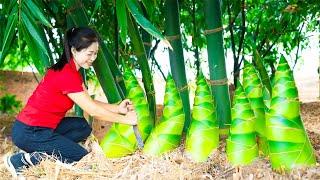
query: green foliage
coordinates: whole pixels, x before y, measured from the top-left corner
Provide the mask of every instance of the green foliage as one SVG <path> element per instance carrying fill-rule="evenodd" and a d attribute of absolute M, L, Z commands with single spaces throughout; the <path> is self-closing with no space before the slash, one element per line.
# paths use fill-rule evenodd
<path fill-rule="evenodd" d="M 319 14 L 320 5 L 317 0 L 303 1 L 290 0 L 286 1 L 254 1 L 256 0 L 245 1 L 245 5 L 241 5 L 241 1 L 229 0 L 222 0 L 223 25 L 226 27 L 224 35 L 225 40 L 223 45 L 227 49 L 232 49 L 232 44 L 234 44 L 237 58 L 237 51 L 241 52 L 238 60 L 245 56 L 253 54 L 252 45 L 256 45 L 258 52 L 261 56 L 264 65 L 269 73 L 274 71 L 275 60 L 278 59 L 278 49 L 283 48 L 287 55 L 295 51 L 299 44 L 300 49 L 306 48 L 308 44 L 306 36 L 308 32 L 317 30 L 318 26 L 316 21 Z M 63 33 L 66 28 L 66 16 L 74 9 L 68 9 L 66 0 L 54 1 L 45 1 L 25 0 L 18 8 L 29 15 L 30 22 L 35 21 L 37 26 L 46 31 L 49 37 L 48 41 L 52 44 L 52 48 L 48 48 L 44 39 L 37 41 L 38 45 L 43 47 L 41 41 L 43 41 L 48 52 L 50 62 L 58 59 L 58 56 L 62 50 Z M 200 50 L 206 47 L 206 41 L 203 33 L 205 29 L 204 24 L 203 1 L 186 0 L 187 1 L 179 1 L 181 14 L 180 19 L 182 31 L 182 36 L 183 48 L 188 51 L 194 51 L 194 47 L 199 46 Z M 115 50 L 117 42 L 115 38 L 115 34 L 119 33 L 116 27 L 115 16 L 116 1 L 108 0 L 104 1 L 98 0 L 90 0 L 86 1 L 80 0 L 76 3 L 85 8 L 90 18 L 90 24 L 95 25 L 102 38 L 112 50 Z M 19 20 L 17 10 L 18 3 L 14 0 L 1 0 L 2 8 L 0 11 L 0 21 L 5 25 L 0 27 L 0 44 L 3 45 L 0 49 L 0 57 L 4 59 L 7 54 L 15 53 L 18 48 L 18 43 L 16 39 L 17 35 L 23 28 L 17 26 Z M 164 17 L 163 13 L 164 5 L 164 1 L 151 1 L 143 0 L 142 5 L 146 7 L 148 18 L 152 23 L 160 32 L 164 32 Z M 131 47 L 120 45 L 120 52 L 129 55 L 132 51 Z M 38 64 L 37 67 L 40 68 L 40 64 L 47 64 L 44 62 L 38 62 L 33 54 L 33 60 L 30 65 Z M 244 44 L 240 47 L 241 35 L 245 31 Z M 192 21 L 193 13 L 193 1 L 195 2 L 195 22 Z M 230 32 L 233 26 L 234 42 L 232 40 Z M 38 35 L 42 34 L 39 30 L 33 37 L 39 39 Z M 242 17 L 245 17 L 245 29 L 242 25 Z M 192 35 L 192 45 L 187 38 Z M 119 25 L 126 19 L 122 17 L 122 21 L 118 19 Z M 298 53 L 296 58 L 293 59 L 301 60 Z M 242 16 L 242 8 L 245 8 L 244 15 Z M 232 24 L 228 21 L 231 16 Z M 196 27 L 196 34 L 194 34 L 194 27 Z M 192 65 L 195 63 L 191 62 L 186 64 Z M 230 13 L 227 11 L 230 6 Z M 185 61 L 192 61 L 189 58 Z M 41 48 L 41 52 L 46 52 Z M 29 25 L 28 32 L 31 28 Z M 53 53 L 53 57 L 49 56 Z M 23 66 L 27 65 L 25 62 Z"/>
<path fill-rule="evenodd" d="M 267 114 L 266 122 L 267 134 L 270 150 L 270 158 L 272 167 L 277 170 L 290 170 L 296 167 L 315 165 L 316 161 L 314 152 L 300 116 L 300 103 L 298 97 L 298 92 L 294 80 L 292 72 L 284 57 L 281 57 L 275 76 L 275 83 L 272 89 L 273 95 L 272 97 L 270 110 Z"/>
<path fill-rule="evenodd" d="M 239 165 L 246 165 L 251 163 L 258 155 L 258 147 L 256 142 L 255 123 L 255 116 L 250 103 L 247 97 L 241 84 L 238 82 L 233 102 L 232 115 L 232 119 L 229 136 L 227 140 L 226 151 L 228 159 L 231 164 L 236 166 Z"/>
<path fill-rule="evenodd" d="M 27 44 L 29 48 L 29 53 L 33 59 L 33 63 L 40 73 L 44 75 L 45 68 L 49 66 L 52 61 L 51 53 L 49 48 L 49 44 L 46 38 L 42 25 L 48 26 L 51 29 L 51 25 L 47 19 L 44 15 L 43 10 L 40 10 L 33 0 L 27 0 L 20 3 L 12 3 L 17 1 L 11 1 L 10 4 L 11 10 L 7 9 L 10 13 L 7 24 L 6 29 L 4 33 L 3 39 L 3 43 L 1 48 L 0 65 L 2 64 L 9 51 L 10 47 L 14 40 L 17 33 L 18 39 L 18 46 L 21 51 L 22 48 L 21 41 L 24 39 Z"/>
<path fill-rule="evenodd" d="M 120 37 L 122 41 L 123 44 L 126 44 L 127 34 L 128 29 L 127 18 L 127 13 L 125 0 L 120 0 L 116 1 L 116 6 L 117 18 L 119 23 Z"/>
<path fill-rule="evenodd" d="M 254 55 L 255 48 L 260 55 L 264 65 L 270 74 L 275 72 L 275 60 L 279 58 L 279 50 L 283 50 L 287 54 L 294 53 L 296 57 L 291 58 L 294 61 L 298 61 L 300 56 L 298 49 L 303 49 L 307 47 L 308 43 L 306 36 L 308 32 L 316 31 L 317 27 L 315 26 L 319 13 L 320 3 L 316 0 L 305 1 L 289 0 L 288 1 L 262 0 L 258 1 L 254 0 L 244 1 L 224 0 L 224 24 L 228 27 L 225 34 L 226 42 L 225 47 L 229 49 L 234 47 L 235 49 L 234 59 L 238 58 L 239 61 L 244 57 L 250 55 Z M 240 3 L 245 2 L 243 5 Z"/>
<path fill-rule="evenodd" d="M 186 154 L 190 155 L 192 159 L 198 162 L 202 162 L 206 160 L 212 152 L 219 144 L 219 129 L 214 102 L 212 95 L 211 90 L 207 83 L 205 78 L 202 73 L 200 73 L 197 80 L 197 88 L 195 94 L 191 123 L 187 134 L 186 141 L 186 146 L 185 148 Z"/>
<path fill-rule="evenodd" d="M 136 21 L 137 23 L 151 35 L 162 40 L 166 39 L 164 37 L 159 30 L 154 27 L 150 22 L 150 21 L 145 18 L 142 13 L 139 9 L 139 7 L 135 0 L 126 0 L 126 4 L 129 10 Z M 146 8 L 148 8 L 147 6 Z"/>
<path fill-rule="evenodd" d="M 179 146 L 184 125 L 185 118 L 185 114 L 184 114 L 182 101 L 180 97 L 179 93 L 175 85 L 175 82 L 170 74 L 167 78 L 164 102 L 163 116 L 159 123 L 152 131 L 144 146 L 143 152 L 149 155 L 155 156 L 159 156 L 176 148 Z"/>
<path fill-rule="evenodd" d="M 13 114 L 19 111 L 22 106 L 21 101 L 20 101 L 16 99 L 16 95 L 8 94 L 6 94 L 0 98 L 0 112 L 3 114 Z"/>

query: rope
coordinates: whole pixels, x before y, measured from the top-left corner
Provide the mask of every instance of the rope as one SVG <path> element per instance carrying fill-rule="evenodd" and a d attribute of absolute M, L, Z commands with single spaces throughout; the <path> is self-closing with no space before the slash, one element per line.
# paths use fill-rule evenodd
<path fill-rule="evenodd" d="M 165 38 L 169 41 L 171 41 L 176 40 L 181 38 L 180 34 L 176 35 L 170 36 L 165 36 Z"/>
<path fill-rule="evenodd" d="M 182 92 L 186 90 L 188 90 L 189 85 L 187 83 L 185 86 L 178 88 L 178 92 Z M 155 91 L 151 91 L 145 94 L 149 95 L 154 96 L 155 96 Z"/>
<path fill-rule="evenodd" d="M 154 90 L 152 91 L 148 91 L 150 92 L 146 93 L 148 95 L 155 96 L 155 91 Z"/>
<path fill-rule="evenodd" d="M 118 83 L 122 81 L 123 81 L 123 77 L 121 76 L 115 76 L 115 81 Z"/>
<path fill-rule="evenodd" d="M 152 43 L 147 42 L 143 42 L 144 45 L 147 46 L 151 47 L 152 45 Z"/>
<path fill-rule="evenodd" d="M 224 29 L 222 26 L 214 29 L 205 30 L 204 32 L 204 35 L 208 35 L 222 31 Z"/>
<path fill-rule="evenodd" d="M 70 8 L 66 10 L 67 15 L 68 14 L 71 14 L 71 12 L 79 8 L 82 8 L 83 6 L 83 5 L 79 0 L 78 3 L 74 6 L 73 6 Z"/>
<path fill-rule="evenodd" d="M 216 80 L 207 80 L 207 82 L 211 85 L 227 85 L 228 83 L 228 79 L 226 78 L 222 79 Z"/>
<path fill-rule="evenodd" d="M 188 90 L 189 85 L 187 83 L 185 86 L 178 88 L 178 92 L 182 92 L 186 90 Z"/>

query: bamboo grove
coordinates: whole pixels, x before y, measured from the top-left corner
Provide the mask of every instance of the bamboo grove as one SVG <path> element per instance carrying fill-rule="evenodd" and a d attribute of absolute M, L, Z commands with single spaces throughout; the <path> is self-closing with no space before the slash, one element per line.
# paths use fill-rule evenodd
<path fill-rule="evenodd" d="M 138 116 L 138 129 L 145 144 L 141 152 L 153 156 L 160 156 L 173 150 L 185 141 L 185 155 L 197 162 L 205 162 L 219 145 L 219 135 L 227 135 L 226 144 L 226 153 L 228 161 L 236 167 L 249 164 L 259 157 L 269 158 L 275 170 L 283 169 L 288 170 L 295 167 L 314 165 L 315 161 L 313 150 L 300 117 L 298 94 L 291 70 L 283 56 L 275 69 L 279 55 L 268 56 L 273 47 L 264 40 L 273 38 L 262 36 L 258 21 L 256 29 L 246 33 L 248 38 L 244 40 L 246 11 L 243 2 L 211 0 L 181 2 L 177 0 L 151 1 L 145 0 L 87 1 L 73 0 L 63 1 L 5 0 L 0 7 L 0 20 L 4 19 L 5 25 L 1 27 L 0 65 L 7 62 L 14 48 L 20 52 L 19 58 L 25 57 L 26 52 L 32 59 L 32 63 L 40 74 L 45 74 L 46 68 L 56 62 L 57 54 L 61 53 L 63 33 L 66 29 L 76 26 L 89 26 L 95 28 L 102 36 L 97 60 L 93 64 L 94 72 L 105 94 L 109 103 L 117 103 L 128 97 L 133 103 Z M 132 154 L 138 149 L 137 142 L 132 126 L 114 123 L 99 144 L 108 158 L 122 157 Z M 168 52 L 170 73 L 163 75 L 166 82 L 163 113 L 162 117 L 156 117 L 156 102 L 155 95 L 157 91 L 154 87 L 153 67 L 158 64 L 154 56 L 154 52 L 160 41 Z M 207 47 L 208 80 L 199 67 L 204 63 L 196 54 L 197 76 L 194 104 L 190 104 L 188 79 L 184 49 L 197 49 Z M 234 78 L 237 83 L 234 97 L 231 105 L 226 68 L 225 45 L 231 46 L 234 57 Z M 241 71 L 240 54 L 252 55 L 252 62 L 244 60 L 244 67 Z M 235 37 L 237 21 L 232 21 L 232 16 L 241 17 L 241 25 L 238 29 L 239 37 Z M 186 33 L 192 37 L 193 48 L 186 48 Z M 187 5 L 193 9 L 193 27 L 188 19 L 190 15 Z M 142 77 L 142 87 L 138 82 L 136 75 L 139 72 Z M 294 18 L 285 13 L 282 20 L 284 24 L 287 18 Z M 271 77 L 266 70 L 266 63 L 271 67 Z M 228 35 L 230 41 L 224 42 L 224 33 Z M 83 72 L 84 80 L 91 72 Z M 310 11 L 309 14 L 315 15 L 318 11 Z M 301 2 L 301 8 L 307 5 Z M 157 69 L 162 72 L 159 64 Z M 229 26 L 225 28 L 226 20 Z M 248 25 L 247 30 L 253 28 Z"/>

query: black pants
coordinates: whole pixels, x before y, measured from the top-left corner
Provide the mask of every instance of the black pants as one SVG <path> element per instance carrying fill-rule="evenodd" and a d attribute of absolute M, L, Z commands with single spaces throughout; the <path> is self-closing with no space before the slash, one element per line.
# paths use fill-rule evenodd
<path fill-rule="evenodd" d="M 41 160 L 42 155 L 41 154 L 45 153 L 49 155 L 53 155 L 63 162 L 70 163 L 79 160 L 89 152 L 77 143 L 87 138 L 90 134 L 92 129 L 84 118 L 74 117 L 66 117 L 59 123 L 58 127 L 54 130 L 49 128 L 29 126 L 17 120 L 15 122 L 12 129 L 12 138 L 15 145 L 26 152 L 31 154 L 31 161 L 33 165 L 38 164 Z M 12 163 L 21 165 L 22 166 L 27 166 L 23 161 L 23 153 L 19 153 L 14 155 L 13 155 L 11 159 Z"/>

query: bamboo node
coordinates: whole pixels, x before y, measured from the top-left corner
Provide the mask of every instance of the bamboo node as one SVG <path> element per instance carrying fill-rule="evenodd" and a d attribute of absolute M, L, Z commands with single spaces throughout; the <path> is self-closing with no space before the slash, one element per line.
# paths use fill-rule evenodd
<path fill-rule="evenodd" d="M 176 40 L 181 38 L 180 34 L 176 35 L 170 36 L 165 36 L 165 38 L 169 41 L 171 41 Z"/>
<path fill-rule="evenodd" d="M 121 76 L 115 76 L 115 81 L 118 83 L 122 81 L 123 81 L 123 77 Z"/>
<path fill-rule="evenodd" d="M 66 9 L 65 13 L 66 11 L 66 14 L 71 14 L 71 12 L 79 8 L 82 8 L 83 6 L 84 5 L 80 2 L 78 3 L 74 6 L 71 7 L 67 9 Z"/>
<path fill-rule="evenodd" d="M 148 42 L 143 42 L 143 45 L 151 47 L 152 45 L 152 43 Z"/>
<path fill-rule="evenodd" d="M 155 91 L 150 91 L 146 93 L 148 95 L 155 96 Z"/>
<path fill-rule="evenodd" d="M 223 30 L 224 29 L 222 26 L 217 28 L 204 30 L 204 35 L 207 35 L 219 32 Z"/>
<path fill-rule="evenodd" d="M 178 92 L 182 92 L 186 90 L 188 90 L 189 85 L 187 83 L 185 86 L 178 88 Z"/>
<path fill-rule="evenodd" d="M 207 80 L 207 82 L 211 85 L 227 85 L 228 83 L 228 79 L 226 78 L 222 79 L 214 80 Z"/>

